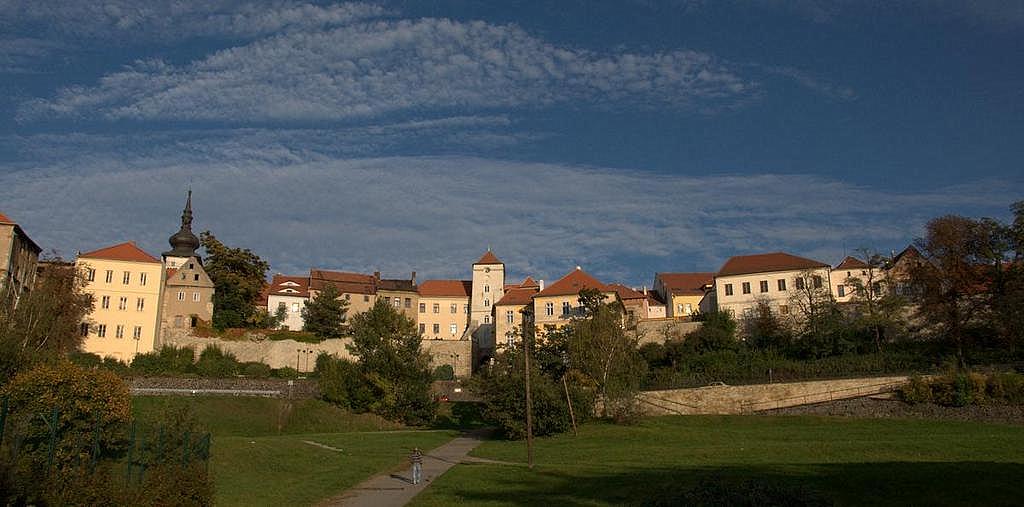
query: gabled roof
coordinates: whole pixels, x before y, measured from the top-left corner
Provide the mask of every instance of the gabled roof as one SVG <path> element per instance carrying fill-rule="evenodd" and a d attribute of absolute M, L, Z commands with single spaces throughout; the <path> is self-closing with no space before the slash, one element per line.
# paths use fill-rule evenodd
<path fill-rule="evenodd" d="M 586 288 L 598 290 L 602 292 L 613 292 L 615 291 L 578 267 L 566 275 L 543 290 L 535 294 L 535 297 L 557 296 L 578 294 L 582 290 Z"/>
<path fill-rule="evenodd" d="M 319 291 L 327 284 L 331 284 L 338 288 L 340 292 L 347 293 L 366 294 L 370 295 L 376 293 L 376 279 L 373 275 L 369 275 L 357 273 L 332 271 L 315 269 L 310 269 L 309 286 L 310 289 Z"/>
<path fill-rule="evenodd" d="M 533 296 L 537 294 L 539 287 L 518 287 L 509 289 L 499 301 L 495 303 L 495 306 L 521 306 L 530 304 L 532 300 Z"/>
<path fill-rule="evenodd" d="M 665 302 L 661 300 L 659 294 L 655 291 L 652 290 L 647 292 L 646 296 L 648 300 L 648 306 L 665 306 Z"/>
<path fill-rule="evenodd" d="M 0 224 L 12 225 L 16 225 L 16 223 L 12 220 L 2 213 L 0 213 Z"/>
<path fill-rule="evenodd" d="M 475 262 L 474 265 L 483 265 L 485 264 L 490 265 L 499 264 L 503 265 L 502 261 L 501 261 L 489 250 L 483 254 L 478 261 Z"/>
<path fill-rule="evenodd" d="M 79 258 L 88 258 L 136 262 L 155 263 L 159 264 L 160 260 L 147 253 L 137 246 L 133 241 L 126 242 L 85 253 L 79 254 Z"/>
<path fill-rule="evenodd" d="M 421 296 L 432 297 L 469 297 L 472 290 L 472 282 L 465 280 L 425 280 L 418 286 L 418 291 Z"/>
<path fill-rule="evenodd" d="M 540 288 L 539 283 L 534 280 L 531 276 L 527 276 L 522 283 L 519 284 L 519 287 L 524 288 Z"/>
<path fill-rule="evenodd" d="M 607 284 L 610 289 L 616 292 L 621 300 L 642 300 L 646 298 L 644 294 L 621 284 L 615 283 Z"/>
<path fill-rule="evenodd" d="M 833 269 L 841 270 L 845 269 L 849 270 L 856 269 L 869 269 L 870 267 L 867 263 L 861 260 L 851 256 L 847 256 Z"/>
<path fill-rule="evenodd" d="M 30 238 L 18 224 L 2 213 L 0 213 L 0 225 L 8 225 L 14 227 L 16 235 L 21 237 L 38 253 L 43 250 Z"/>
<path fill-rule="evenodd" d="M 310 281 L 309 277 L 298 275 L 287 275 L 275 274 L 272 279 L 270 284 L 267 289 L 267 295 L 274 295 L 309 298 L 309 289 Z"/>
<path fill-rule="evenodd" d="M 716 276 L 726 276 L 747 274 L 822 268 L 831 268 L 828 264 L 782 252 L 735 256 L 726 261 Z"/>
<path fill-rule="evenodd" d="M 917 258 L 923 258 L 923 256 L 917 248 L 912 245 L 910 245 L 902 251 L 893 258 L 892 264 L 896 264 L 900 262 L 904 258 L 912 259 Z"/>
<path fill-rule="evenodd" d="M 377 290 L 395 291 L 416 292 L 417 288 L 412 279 L 378 279 L 376 282 L 376 286 Z"/>
<path fill-rule="evenodd" d="M 705 286 L 713 284 L 714 273 L 708 272 L 676 272 L 672 273 L 656 273 L 656 279 L 660 280 L 662 285 L 668 294 L 679 295 L 688 295 L 701 296 L 705 294 Z"/>

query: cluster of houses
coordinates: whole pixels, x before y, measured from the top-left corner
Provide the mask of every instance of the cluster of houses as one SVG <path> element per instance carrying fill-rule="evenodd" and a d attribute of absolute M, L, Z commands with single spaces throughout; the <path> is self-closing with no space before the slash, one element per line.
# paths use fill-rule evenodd
<path fill-rule="evenodd" d="M 520 281 L 506 279 L 505 265 L 490 249 L 472 264 L 468 279 L 417 280 L 415 271 L 408 278 L 384 279 L 379 272 L 370 274 L 314 269 L 303 275 L 274 275 L 259 301 L 272 314 L 283 313 L 282 329 L 302 330 L 302 307 L 329 285 L 333 285 L 348 304 L 348 316 L 365 311 L 381 299 L 416 322 L 424 340 L 472 340 L 475 359 L 486 359 L 498 344 L 511 343 L 517 330 L 530 325 L 539 330 L 563 325 L 580 312 L 579 292 L 590 288 L 623 305 L 626 322 L 690 320 L 697 312 L 728 311 L 739 317 L 752 313 L 759 304 L 767 303 L 778 315 L 790 315 L 794 292 L 811 290 L 829 294 L 841 304 L 854 297 L 853 277 L 868 285 L 867 290 L 880 291 L 884 281 L 902 277 L 908 261 L 917 262 L 921 256 L 911 245 L 880 268 L 848 256 L 835 266 L 783 252 L 733 256 L 715 272 L 668 272 L 655 274 L 652 287 L 633 288 L 597 279 L 578 266 L 550 285 L 529 275 Z M 214 286 L 196 252 L 201 244 L 192 231 L 191 190 L 182 217 L 180 230 L 168 239 L 172 248 L 157 259 L 130 241 L 77 255 L 73 266 L 85 273 L 87 291 L 94 296 L 95 307 L 81 327 L 85 351 L 126 361 L 160 346 L 162 333 L 187 330 L 212 319 Z M 31 289 L 37 272 L 48 266 L 37 261 L 41 250 L 18 225 L 0 213 L 0 287 L 13 301 Z"/>

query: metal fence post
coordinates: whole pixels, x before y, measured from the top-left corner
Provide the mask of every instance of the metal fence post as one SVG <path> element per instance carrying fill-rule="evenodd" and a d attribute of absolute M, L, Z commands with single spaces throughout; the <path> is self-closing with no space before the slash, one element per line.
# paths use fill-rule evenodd
<path fill-rule="evenodd" d="M 43 419 L 46 421 L 50 434 L 47 458 L 47 466 L 48 468 L 52 467 L 55 456 L 56 440 L 56 433 L 59 416 L 59 407 L 53 407 L 51 414 L 51 420 Z"/>

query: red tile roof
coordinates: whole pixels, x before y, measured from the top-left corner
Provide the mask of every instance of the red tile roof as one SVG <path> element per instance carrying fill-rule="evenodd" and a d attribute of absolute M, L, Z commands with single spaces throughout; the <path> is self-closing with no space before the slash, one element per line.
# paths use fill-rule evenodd
<path fill-rule="evenodd" d="M 656 278 L 660 280 L 662 285 L 668 294 L 681 295 L 690 295 L 701 296 L 705 294 L 704 286 L 713 284 L 714 273 L 706 272 L 681 272 L 677 273 L 657 273 Z"/>
<path fill-rule="evenodd" d="M 868 264 L 861 260 L 851 256 L 846 256 L 840 264 L 837 265 L 835 269 L 867 269 L 871 267 Z"/>
<path fill-rule="evenodd" d="M 420 296 L 433 297 L 470 297 L 472 286 L 472 281 L 462 280 L 426 280 L 419 284 L 418 289 Z"/>
<path fill-rule="evenodd" d="M 527 278 L 518 286 L 524 288 L 539 288 L 539 283 L 534 280 L 531 276 L 527 276 Z"/>
<path fill-rule="evenodd" d="M 586 288 L 596 289 L 602 292 L 613 292 L 615 291 L 581 269 L 577 268 L 535 295 L 537 297 L 568 295 L 578 294 L 582 290 Z"/>
<path fill-rule="evenodd" d="M 830 268 L 829 264 L 781 252 L 739 256 L 730 257 L 715 276 L 724 276 L 808 269 L 819 268 Z"/>
<path fill-rule="evenodd" d="M 176 273 L 178 272 L 178 268 L 169 268 L 168 270 L 167 268 L 165 280 L 169 280 L 173 278 Z"/>
<path fill-rule="evenodd" d="M 474 265 L 483 264 L 503 264 L 489 249 L 479 260 L 474 263 Z"/>
<path fill-rule="evenodd" d="M 310 279 L 309 277 L 298 275 L 287 275 L 275 274 L 270 284 L 267 289 L 267 296 L 273 295 L 309 298 Z M 286 292 L 285 289 L 291 289 L 297 292 Z M 297 285 L 283 285 L 289 282 L 293 283 Z"/>
<path fill-rule="evenodd" d="M 608 285 L 609 288 L 616 292 L 621 300 L 633 300 L 637 299 L 642 300 L 646 298 L 644 294 L 621 284 L 613 283 Z"/>
<path fill-rule="evenodd" d="M 86 253 L 79 254 L 79 258 L 89 258 L 135 262 L 160 263 L 161 261 L 147 253 L 137 246 L 131 241 L 107 247 Z"/>
<path fill-rule="evenodd" d="M 309 289 L 319 291 L 327 284 L 333 284 L 341 293 L 370 294 L 376 294 L 376 276 L 357 273 L 310 269 Z"/>
<path fill-rule="evenodd" d="M 508 305 L 518 306 L 527 305 L 531 303 L 533 297 L 538 291 L 538 287 L 527 288 L 525 287 L 518 287 L 507 290 L 505 294 L 499 301 L 495 303 L 495 306 L 510 306 Z"/>
<path fill-rule="evenodd" d="M 15 225 L 15 222 L 2 213 L 0 213 L 0 223 L 11 225 Z"/>
<path fill-rule="evenodd" d="M 652 290 L 647 292 L 647 296 L 649 306 L 653 305 L 656 306 L 664 306 L 665 302 L 661 300 L 659 294 L 655 291 Z"/>

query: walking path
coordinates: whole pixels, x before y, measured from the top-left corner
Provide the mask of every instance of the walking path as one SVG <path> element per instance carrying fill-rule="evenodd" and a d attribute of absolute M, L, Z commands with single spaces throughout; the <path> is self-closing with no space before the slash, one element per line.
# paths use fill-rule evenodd
<path fill-rule="evenodd" d="M 414 485 L 411 480 L 411 468 L 407 467 L 400 473 L 384 473 L 373 477 L 338 495 L 319 503 L 324 507 L 342 506 L 351 507 L 378 507 L 403 506 L 424 489 L 434 480 L 456 464 L 464 462 L 484 462 L 489 460 L 468 457 L 468 453 L 480 444 L 487 432 L 483 430 L 475 430 L 456 438 L 424 455 L 422 470 L 423 479 L 420 484 Z"/>

